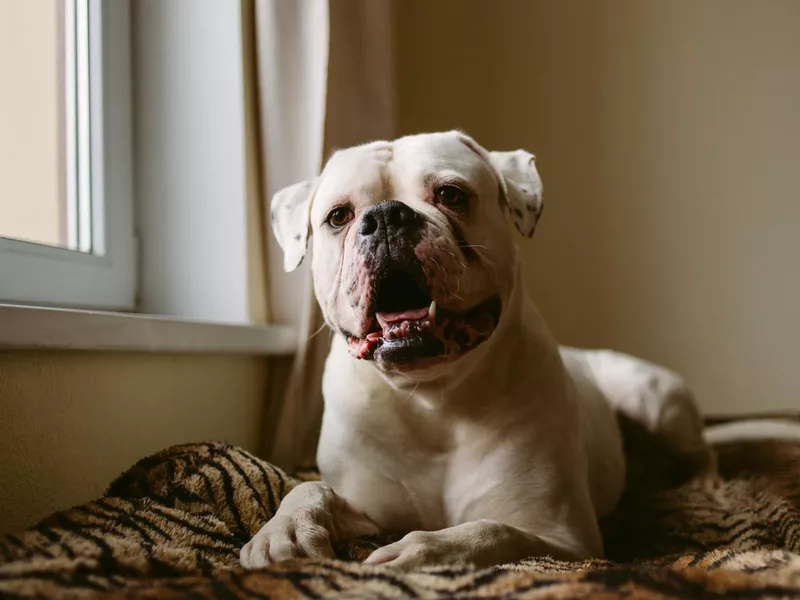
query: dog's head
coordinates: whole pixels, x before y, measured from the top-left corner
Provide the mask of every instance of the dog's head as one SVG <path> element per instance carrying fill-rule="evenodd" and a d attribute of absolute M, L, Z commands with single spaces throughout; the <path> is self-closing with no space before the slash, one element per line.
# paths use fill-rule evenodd
<path fill-rule="evenodd" d="M 375 142 L 334 153 L 319 178 L 286 188 L 275 195 L 271 209 L 272 226 L 285 255 L 284 269 L 291 271 L 301 263 L 312 235 L 314 290 L 328 325 L 346 337 L 352 355 L 358 359 L 373 360 L 382 371 L 407 372 L 456 360 L 491 337 L 515 282 L 516 250 L 511 224 L 524 236 L 531 237 L 542 209 L 542 185 L 531 154 L 524 151 L 488 152 L 460 131 L 404 137 L 392 142 Z"/>

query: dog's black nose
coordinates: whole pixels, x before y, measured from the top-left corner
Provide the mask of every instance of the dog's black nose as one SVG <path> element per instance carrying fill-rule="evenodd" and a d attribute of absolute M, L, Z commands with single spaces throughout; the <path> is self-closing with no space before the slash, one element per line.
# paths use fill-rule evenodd
<path fill-rule="evenodd" d="M 361 236 L 371 236 L 381 229 L 388 231 L 393 230 L 393 232 L 408 231 L 416 229 L 422 224 L 422 216 L 402 202 L 391 200 L 372 206 L 363 213 L 358 231 Z"/>

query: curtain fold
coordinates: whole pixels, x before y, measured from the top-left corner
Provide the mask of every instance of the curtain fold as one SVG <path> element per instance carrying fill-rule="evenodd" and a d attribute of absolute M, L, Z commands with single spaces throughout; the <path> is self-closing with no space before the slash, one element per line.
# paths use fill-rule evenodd
<path fill-rule="evenodd" d="M 254 44 L 244 44 L 245 52 L 253 52 L 255 68 L 249 70 L 255 82 L 260 159 L 262 215 L 268 215 L 271 196 L 282 187 L 318 175 L 324 159 L 335 149 L 394 136 L 395 105 L 391 0 L 248 0 L 254 2 L 252 10 L 244 10 L 242 15 L 253 20 Z M 288 275 L 282 272 L 281 250 L 270 233 L 265 233 L 268 270 L 267 293 L 271 321 L 293 324 L 298 333 L 298 351 L 291 361 L 272 361 L 270 376 L 271 397 L 265 400 L 265 421 L 262 454 L 285 469 L 314 462 L 323 406 L 320 381 L 332 333 L 324 329 L 322 316 L 313 294 L 309 255 L 298 270 Z"/>

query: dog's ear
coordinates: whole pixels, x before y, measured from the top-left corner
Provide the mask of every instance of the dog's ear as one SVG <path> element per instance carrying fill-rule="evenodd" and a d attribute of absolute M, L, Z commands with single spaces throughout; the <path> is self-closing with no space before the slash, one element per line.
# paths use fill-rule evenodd
<path fill-rule="evenodd" d="M 522 235 L 530 238 L 534 232 L 543 208 L 542 191 L 543 191 L 541 179 L 535 165 L 535 156 L 524 150 L 503 152 L 490 152 L 489 156 L 494 167 L 505 181 L 505 195 L 512 218 L 516 228 Z"/>
<path fill-rule="evenodd" d="M 535 165 L 535 156 L 525 150 L 488 152 L 473 139 L 461 131 L 453 132 L 471 149 L 487 162 L 499 180 L 500 187 L 515 226 L 519 233 L 526 237 L 532 237 L 543 208 L 542 191 L 542 182 Z"/>
<path fill-rule="evenodd" d="M 310 210 L 311 202 L 316 186 L 317 179 L 312 179 L 283 188 L 273 196 L 270 209 L 270 218 L 273 231 L 276 238 L 284 253 L 284 268 L 287 273 L 296 269 L 302 262 L 306 253 L 310 231 Z"/>

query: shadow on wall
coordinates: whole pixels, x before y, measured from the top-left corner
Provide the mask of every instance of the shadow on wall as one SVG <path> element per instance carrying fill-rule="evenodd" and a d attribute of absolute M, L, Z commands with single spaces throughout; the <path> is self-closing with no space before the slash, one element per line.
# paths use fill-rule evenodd
<path fill-rule="evenodd" d="M 756 3 L 743 0 L 655 3 L 617 0 L 612 4 L 573 0 L 546 2 L 459 0 L 406 0 L 397 3 L 398 120 L 401 133 L 460 127 L 491 149 L 527 148 L 536 154 L 545 185 L 545 214 L 538 233 L 524 251 L 529 259 L 529 284 L 539 306 L 560 340 L 575 345 L 615 347 L 660 362 L 687 375 L 707 411 L 738 411 L 800 407 L 800 380 L 795 377 L 794 349 L 800 334 L 800 279 L 795 262 L 800 252 L 800 178 L 795 176 L 800 147 L 800 3 L 790 0 Z"/>

